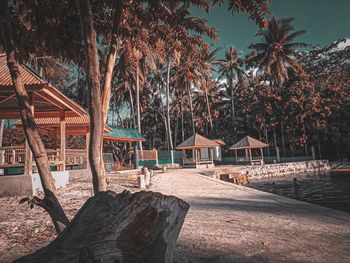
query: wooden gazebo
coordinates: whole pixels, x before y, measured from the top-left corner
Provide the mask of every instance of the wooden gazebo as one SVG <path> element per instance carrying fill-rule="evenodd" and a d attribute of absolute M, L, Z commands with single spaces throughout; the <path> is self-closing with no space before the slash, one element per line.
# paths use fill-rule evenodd
<path fill-rule="evenodd" d="M 180 144 L 175 148 L 182 150 L 183 163 L 183 167 L 193 167 L 197 168 L 206 167 L 210 167 L 214 166 L 213 157 L 213 148 L 221 145 L 215 141 L 206 138 L 196 133 L 195 134 Z M 207 149 L 208 153 L 206 156 L 203 156 L 203 149 Z M 190 157 L 186 156 L 186 151 L 190 151 Z"/>
<path fill-rule="evenodd" d="M 46 130 L 51 124 L 53 129 L 48 129 L 48 132 L 56 132 L 60 138 L 60 149 L 47 149 L 47 153 L 51 164 L 58 166 L 60 170 L 64 170 L 66 162 L 66 142 L 65 137 L 67 133 L 67 118 L 80 118 L 87 115 L 86 111 L 78 104 L 73 101 L 60 92 L 28 67 L 21 64 L 19 69 L 21 74 L 23 83 L 29 96 L 29 102 L 36 121 L 41 126 L 40 121 L 48 123 Z M 7 65 L 5 54 L 0 54 L 0 119 L 20 119 L 19 108 L 12 80 Z M 33 164 L 31 150 L 26 142 L 25 145 L 6 147 L 0 147 L 0 168 L 24 167 L 24 174 L 30 176 Z M 52 125 L 53 121 L 56 125 Z M 45 129 L 41 129 L 43 132 Z"/>
<path fill-rule="evenodd" d="M 263 161 L 264 158 L 263 153 L 263 148 L 268 147 L 268 144 L 262 142 L 256 139 L 249 136 L 246 136 L 233 145 L 228 149 L 233 150 L 234 150 L 235 153 L 236 163 L 246 163 L 254 164 L 256 163 L 261 164 L 265 163 Z M 254 149 L 260 149 L 260 156 L 253 156 L 252 150 Z M 236 151 L 243 150 L 245 151 L 245 157 L 238 157 L 237 153 L 238 152 Z"/>

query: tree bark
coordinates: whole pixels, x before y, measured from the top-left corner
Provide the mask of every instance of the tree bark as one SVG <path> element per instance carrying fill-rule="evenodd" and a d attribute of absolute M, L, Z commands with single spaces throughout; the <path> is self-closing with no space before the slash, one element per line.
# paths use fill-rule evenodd
<path fill-rule="evenodd" d="M 183 143 L 185 139 L 184 128 L 184 118 L 183 105 L 183 101 L 181 97 L 181 106 L 180 104 L 181 108 L 181 131 L 182 141 Z"/>
<path fill-rule="evenodd" d="M 140 89 L 139 72 L 139 66 L 137 63 L 136 72 L 136 99 L 137 117 L 137 127 L 140 134 L 141 132 L 141 118 L 140 101 Z M 139 142 L 139 147 L 141 151 L 143 150 L 142 147 L 142 142 Z"/>
<path fill-rule="evenodd" d="M 3 138 L 4 126 L 4 121 L 2 118 L 0 121 L 0 147 L 2 147 Z"/>
<path fill-rule="evenodd" d="M 234 96 L 234 90 L 235 92 L 234 87 L 233 79 L 232 77 L 230 81 L 231 83 L 231 105 L 232 117 L 232 121 L 236 120 L 235 119 L 235 111 Z"/>
<path fill-rule="evenodd" d="M 121 20 L 123 8 L 123 0 L 116 0 L 115 3 L 115 12 L 112 31 L 112 35 L 111 42 L 107 57 L 107 61 L 105 69 L 104 79 L 103 96 L 102 110 L 103 116 L 103 125 L 106 124 L 110 101 L 111 93 L 111 88 L 113 73 L 114 68 L 117 55 L 118 37 Z"/>
<path fill-rule="evenodd" d="M 11 18 L 8 5 L 6 0 L 2 0 L 0 3 L 0 18 L 3 35 L 3 42 L 5 46 L 7 58 L 7 65 L 10 72 L 16 95 L 25 136 L 28 142 L 28 144 L 33 154 L 34 160 L 36 164 L 44 193 L 44 198 L 40 199 L 36 197 L 33 200 L 36 204 L 44 208 L 50 216 L 54 224 L 57 233 L 61 233 L 69 223 L 69 221 L 64 211 L 55 195 L 56 190 L 48 161 L 47 154 L 37 128 L 35 122 L 28 95 L 23 83 L 15 50 L 14 43 L 12 36 Z"/>
<path fill-rule="evenodd" d="M 167 114 L 166 119 L 167 117 L 168 135 L 168 151 L 169 149 L 171 150 L 173 149 L 172 136 L 171 130 L 170 111 L 170 75 L 171 63 L 171 59 L 169 55 L 168 60 L 167 67 L 167 71 L 166 90 L 166 98 L 167 110 Z"/>
<path fill-rule="evenodd" d="M 188 87 L 189 97 L 190 107 L 191 115 L 192 123 L 192 127 L 193 135 L 194 135 L 196 131 L 195 128 L 194 116 L 193 107 L 192 99 L 191 84 L 189 80 Z"/>
<path fill-rule="evenodd" d="M 208 91 L 206 88 L 205 92 L 206 98 L 207 109 L 209 118 L 210 128 L 212 129 L 213 127 L 211 114 L 210 109 L 210 107 L 208 95 Z"/>
<path fill-rule="evenodd" d="M 172 196 L 165 196 L 159 193 L 149 192 L 139 192 L 132 194 L 126 191 L 117 195 L 113 192 L 107 191 L 90 198 L 82 207 L 65 231 L 48 246 L 30 255 L 17 259 L 13 263 L 27 263 L 31 262 L 42 263 L 63 262 L 67 263 L 98 262 L 110 263 L 119 262 L 135 262 L 170 263 L 177 239 L 189 207 L 187 203 L 182 200 Z"/>
<path fill-rule="evenodd" d="M 283 129 L 283 121 L 281 121 L 281 135 L 282 145 L 283 153 L 283 157 L 286 157 L 285 144 L 284 134 Z"/>
<path fill-rule="evenodd" d="M 106 191 L 107 185 L 105 170 L 103 163 L 102 151 L 103 141 L 103 117 L 101 113 L 102 111 L 102 98 L 100 82 L 100 78 L 98 54 L 96 43 L 96 33 L 93 24 L 93 17 L 89 0 L 78 0 L 78 2 L 80 13 L 85 50 L 87 59 L 87 73 L 89 92 L 89 105 L 90 127 L 89 156 L 89 160 L 92 174 L 93 186 L 95 195 L 101 191 Z"/>

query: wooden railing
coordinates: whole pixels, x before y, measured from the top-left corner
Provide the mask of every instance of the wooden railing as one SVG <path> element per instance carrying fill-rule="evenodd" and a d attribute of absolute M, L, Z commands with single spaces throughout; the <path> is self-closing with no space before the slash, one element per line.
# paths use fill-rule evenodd
<path fill-rule="evenodd" d="M 25 160 L 25 148 L 23 147 L 15 147 L 9 146 L 11 147 L 0 147 L 0 165 L 10 165 L 15 166 L 19 164 L 24 164 Z"/>
<path fill-rule="evenodd" d="M 86 149 L 66 149 L 66 156 L 65 161 L 66 165 L 71 165 L 86 164 L 87 162 L 87 154 Z"/>
<path fill-rule="evenodd" d="M 9 167 L 24 166 L 25 160 L 25 154 L 26 150 L 24 146 L 10 146 L 8 147 L 0 147 L 0 166 Z M 66 165 L 70 165 L 87 164 L 87 158 L 86 149 L 66 149 L 66 153 L 65 160 Z M 60 156 L 60 149 L 46 149 L 48 160 L 51 165 L 62 165 L 63 163 Z"/>
<path fill-rule="evenodd" d="M 138 152 L 138 156 L 139 160 L 157 160 L 158 158 L 157 150 L 139 150 Z"/>

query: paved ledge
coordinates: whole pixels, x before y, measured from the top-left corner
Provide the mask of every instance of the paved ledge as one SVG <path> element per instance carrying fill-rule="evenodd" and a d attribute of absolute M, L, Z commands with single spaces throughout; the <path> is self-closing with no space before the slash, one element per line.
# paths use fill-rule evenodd
<path fill-rule="evenodd" d="M 174 262 L 284 262 L 333 262 L 346 263 L 350 262 L 350 214 L 299 201 L 249 188 L 232 184 L 201 175 L 197 169 L 178 169 L 154 177 L 152 190 L 177 196 L 189 202 L 191 206 L 183 227 L 176 250 Z M 261 244 L 265 241 L 265 245 Z"/>

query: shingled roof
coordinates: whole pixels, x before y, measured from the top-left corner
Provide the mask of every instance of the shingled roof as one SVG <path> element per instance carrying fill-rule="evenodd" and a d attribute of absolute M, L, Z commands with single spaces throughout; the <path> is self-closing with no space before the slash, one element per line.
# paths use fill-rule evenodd
<path fill-rule="evenodd" d="M 78 117 L 86 114 L 85 110 L 78 104 L 56 89 L 45 80 L 24 64 L 20 64 L 19 68 L 24 86 L 28 94 L 33 100 L 33 105 L 35 109 L 35 118 L 60 117 L 61 111 L 65 111 L 66 117 Z M 16 97 L 15 90 L 9 70 L 7 66 L 6 54 L 0 52 L 0 119 L 15 119 L 20 117 L 18 103 Z"/>
<path fill-rule="evenodd" d="M 259 148 L 263 148 L 268 147 L 268 144 L 262 142 L 256 139 L 249 136 L 246 136 L 229 148 L 231 150 L 248 149 Z"/>
<path fill-rule="evenodd" d="M 206 138 L 202 136 L 197 133 L 195 133 L 195 134 L 186 140 L 176 147 L 178 149 L 187 149 L 206 148 L 210 148 L 220 146 L 220 144 L 216 142 Z"/>

